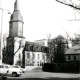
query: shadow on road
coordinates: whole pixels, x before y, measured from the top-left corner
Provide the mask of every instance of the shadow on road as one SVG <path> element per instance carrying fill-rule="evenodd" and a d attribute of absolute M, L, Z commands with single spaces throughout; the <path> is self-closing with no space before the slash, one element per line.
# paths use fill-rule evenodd
<path fill-rule="evenodd" d="M 32 78 L 27 79 L 29 78 L 23 80 L 80 80 L 78 79 L 70 79 L 58 78 L 34 78 L 30 79 Z"/>
<path fill-rule="evenodd" d="M 18 78 L 16 79 L 5 79 L 8 80 L 79 80 L 80 78 L 26 78 L 22 79 Z M 2 80 L 1 78 L 0 80 Z"/>

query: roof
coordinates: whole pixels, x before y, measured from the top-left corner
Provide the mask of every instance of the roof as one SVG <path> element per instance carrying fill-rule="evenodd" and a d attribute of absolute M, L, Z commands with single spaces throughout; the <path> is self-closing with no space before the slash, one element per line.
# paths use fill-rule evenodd
<path fill-rule="evenodd" d="M 23 18 L 21 14 L 20 13 L 18 4 L 18 0 L 16 0 L 14 4 L 14 11 L 12 15 L 11 16 L 10 22 L 13 21 L 19 21 L 23 22 Z"/>
<path fill-rule="evenodd" d="M 76 45 L 71 48 L 67 50 L 65 54 L 80 54 L 80 45 Z"/>
<path fill-rule="evenodd" d="M 30 42 L 26 41 L 25 47 L 24 50 L 27 51 L 40 52 L 44 52 L 48 53 L 48 47 L 40 45 L 40 44 L 34 42 Z"/>

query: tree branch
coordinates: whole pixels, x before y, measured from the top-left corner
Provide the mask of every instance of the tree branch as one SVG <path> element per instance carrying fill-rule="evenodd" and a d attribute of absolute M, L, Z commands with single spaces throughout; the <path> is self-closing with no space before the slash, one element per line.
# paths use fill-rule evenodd
<path fill-rule="evenodd" d="M 80 10 L 80 7 L 76 6 L 75 6 L 72 4 L 68 4 L 63 2 L 59 0 L 55 0 L 58 2 L 71 7 L 75 9 Z"/>

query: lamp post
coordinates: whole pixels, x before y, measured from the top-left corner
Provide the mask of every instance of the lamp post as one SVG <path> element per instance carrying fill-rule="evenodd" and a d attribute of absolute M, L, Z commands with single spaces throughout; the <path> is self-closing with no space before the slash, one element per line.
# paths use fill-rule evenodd
<path fill-rule="evenodd" d="M 1 40 L 0 49 L 1 47 L 0 56 L 0 64 L 2 64 L 2 54 L 3 42 L 3 33 L 2 29 L 3 19 L 3 11 L 7 11 L 9 15 L 10 14 L 12 14 L 8 11 L 10 10 L 0 8 L 1 12 L 2 10 L 1 19 Z"/>

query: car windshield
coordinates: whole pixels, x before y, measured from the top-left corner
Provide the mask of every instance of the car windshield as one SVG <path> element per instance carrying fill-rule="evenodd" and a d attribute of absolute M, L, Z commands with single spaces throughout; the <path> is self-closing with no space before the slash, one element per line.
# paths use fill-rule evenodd
<path fill-rule="evenodd" d="M 3 68 L 5 66 L 0 65 L 0 68 Z"/>
<path fill-rule="evenodd" d="M 8 66 L 4 66 L 4 68 L 10 68 Z"/>
<path fill-rule="evenodd" d="M 18 66 L 14 66 L 16 68 L 20 68 Z"/>
<path fill-rule="evenodd" d="M 14 66 L 14 68 L 22 68 L 19 66 Z"/>

